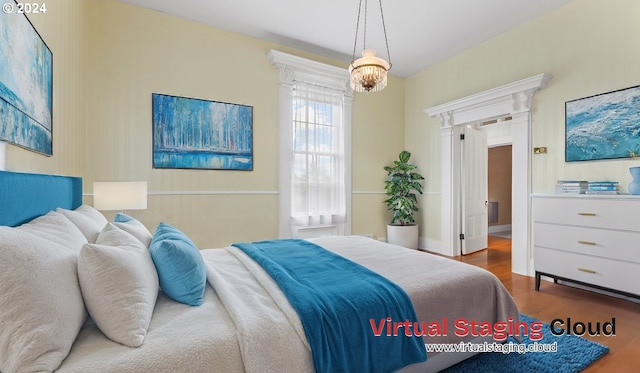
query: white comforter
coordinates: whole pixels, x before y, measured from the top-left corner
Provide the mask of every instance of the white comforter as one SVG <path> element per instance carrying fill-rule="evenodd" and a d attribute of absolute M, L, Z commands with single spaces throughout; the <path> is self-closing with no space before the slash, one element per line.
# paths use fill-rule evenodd
<path fill-rule="evenodd" d="M 207 278 L 211 286 L 207 288 L 202 306 L 192 307 L 177 303 L 160 294 L 144 344 L 138 348 L 130 348 L 110 341 L 89 321 L 83 328 L 70 353 L 58 372 L 155 372 L 213 373 L 218 372 L 313 372 L 310 350 L 299 319 L 276 284 L 258 265 L 236 248 L 229 247 L 224 249 L 202 250 L 207 268 Z M 518 311 L 511 297 L 495 276 L 484 270 L 451 260 L 390 245 L 362 237 L 335 237 L 312 240 L 324 247 L 374 270 L 404 288 L 412 300 L 420 321 L 439 321 L 446 316 L 452 321 L 457 318 L 493 322 L 511 317 L 517 320 Z M 457 336 L 440 337 L 437 342 L 461 342 Z"/>
<path fill-rule="evenodd" d="M 245 371 L 250 373 L 271 372 L 314 372 L 311 352 L 300 319 L 276 283 L 259 265 L 237 248 L 231 247 L 224 250 L 202 252 L 207 264 L 207 279 L 215 289 L 220 299 L 225 306 L 235 324 Z"/>

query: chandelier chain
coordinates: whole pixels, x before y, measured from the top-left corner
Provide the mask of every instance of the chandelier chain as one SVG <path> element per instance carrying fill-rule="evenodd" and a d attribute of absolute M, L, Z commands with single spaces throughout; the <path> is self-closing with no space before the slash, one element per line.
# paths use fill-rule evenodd
<path fill-rule="evenodd" d="M 386 48 L 387 52 L 387 56 L 389 60 L 390 61 L 388 61 L 391 68 L 392 64 L 392 63 L 390 55 L 388 42 L 386 28 L 385 24 L 384 15 L 382 7 L 382 0 L 379 0 L 380 9 L 382 21 L 383 31 L 385 39 Z"/>
<path fill-rule="evenodd" d="M 355 56 L 357 45 L 358 34 L 359 28 L 360 19 L 362 3 L 362 0 L 360 0 L 359 4 L 357 20 L 355 36 L 354 41 L 354 46 L 352 56 L 352 62 L 355 61 Z"/>
<path fill-rule="evenodd" d="M 389 47 L 385 21 L 384 16 L 382 4 L 382 0 L 379 0 L 379 4 L 381 16 L 383 30 L 385 41 L 385 45 L 390 66 L 392 65 Z M 362 0 L 360 0 L 359 3 L 358 13 L 356 27 L 353 50 L 352 55 L 352 62 L 355 61 L 356 52 L 358 35 L 361 16 L 362 4 Z M 368 0 L 364 0 L 365 2 L 364 26 L 363 45 L 363 49 L 366 49 L 366 42 L 368 7 Z"/>
<path fill-rule="evenodd" d="M 364 30 L 363 37 L 363 50 L 367 48 L 366 45 L 367 28 L 368 8 L 368 0 L 365 0 L 364 15 L 364 25 L 363 32 Z"/>

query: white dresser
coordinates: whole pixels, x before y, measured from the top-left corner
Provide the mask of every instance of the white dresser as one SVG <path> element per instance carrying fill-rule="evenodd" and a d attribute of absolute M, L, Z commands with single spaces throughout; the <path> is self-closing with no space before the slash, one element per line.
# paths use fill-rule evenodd
<path fill-rule="evenodd" d="M 536 279 L 535 289 L 539 290 L 541 276 L 552 277 L 555 283 L 559 280 L 571 282 L 617 293 L 631 297 L 640 298 L 640 196 L 554 195 L 533 195 L 532 201 L 533 221 L 534 264 Z"/>

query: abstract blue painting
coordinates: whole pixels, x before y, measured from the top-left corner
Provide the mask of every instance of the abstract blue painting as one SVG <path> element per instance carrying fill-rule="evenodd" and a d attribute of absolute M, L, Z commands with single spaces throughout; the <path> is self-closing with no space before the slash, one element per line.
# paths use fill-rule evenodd
<path fill-rule="evenodd" d="M 565 149 L 565 158 L 566 162 L 636 157 L 640 157 L 640 85 L 620 90 L 566 102 L 565 109 L 566 128 L 565 133 L 566 144 Z"/>
<path fill-rule="evenodd" d="M 4 12 L 0 13 L 0 139 L 46 155 L 52 155 L 52 101 L 53 86 L 52 53 L 25 15 L 17 12 Z"/>
<path fill-rule="evenodd" d="M 253 108 L 249 106 L 153 93 L 152 97 L 153 119 L 153 168 L 248 170 L 253 170 Z"/>

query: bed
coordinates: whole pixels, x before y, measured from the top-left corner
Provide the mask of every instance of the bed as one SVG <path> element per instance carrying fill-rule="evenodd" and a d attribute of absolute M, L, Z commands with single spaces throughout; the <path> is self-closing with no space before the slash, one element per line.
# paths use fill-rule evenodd
<path fill-rule="evenodd" d="M 278 286 L 264 269 L 235 246 L 199 251 L 207 275 L 200 306 L 181 303 L 168 296 L 168 286 L 145 295 L 152 304 L 142 340 L 136 348 L 113 341 L 91 316 L 90 297 L 78 289 L 59 289 L 66 280 L 70 287 L 79 287 L 78 247 L 65 254 L 66 264 L 59 269 L 45 263 L 40 269 L 22 268 L 9 263 L 31 263 L 20 258 L 12 232 L 22 229 L 29 235 L 39 235 L 29 223 L 56 219 L 72 229 L 66 220 L 74 220 L 65 215 L 50 212 L 57 209 L 65 213 L 90 208 L 82 204 L 82 182 L 81 178 L 7 172 L 0 171 L 0 226 L 0 270 L 0 319 L 7 327 L 0 331 L 0 372 L 13 373 L 22 364 L 3 355 L 17 354 L 15 344 L 34 349 L 34 361 L 44 357 L 45 363 L 34 363 L 38 371 L 75 372 L 314 372 L 313 357 L 300 320 Z M 359 264 L 400 286 L 410 298 L 419 321 L 443 328 L 423 338 L 427 344 L 493 341 L 492 336 L 455 335 L 456 321 L 465 320 L 494 324 L 498 322 L 517 322 L 519 313 L 512 297 L 496 277 L 487 271 L 439 256 L 402 248 L 364 237 L 319 237 L 308 241 Z M 429 353 L 427 361 L 404 366 L 399 372 L 436 372 L 467 358 L 474 353 L 443 353 Z M 58 227 L 43 235 L 62 251 L 65 245 L 83 246 L 92 240 L 87 230 L 75 225 L 85 238 L 73 232 L 68 237 L 56 234 Z M 40 253 L 54 256 L 53 251 L 35 246 L 29 248 L 40 261 Z M 372 330 L 385 331 L 384 319 L 371 324 Z M 62 291 L 70 297 L 63 301 L 47 294 Z M 121 311 L 107 310 L 111 305 L 105 305 L 103 311 L 112 313 L 106 318 L 120 316 Z M 53 314 L 64 310 L 62 320 Z M 129 305 L 124 304 L 122 314 L 129 312 Z M 14 257 L 6 258 L 13 245 Z M 25 288 L 19 296 L 15 294 L 18 287 Z M 42 340 L 39 346 L 31 346 L 34 340 Z M 16 333 L 27 333 L 20 341 Z M 66 312 L 73 302 L 74 312 Z M 385 351 L 378 351 L 380 357 L 385 357 Z M 39 287 L 54 289 L 41 291 Z M 10 303 L 17 307 L 4 307 Z"/>

